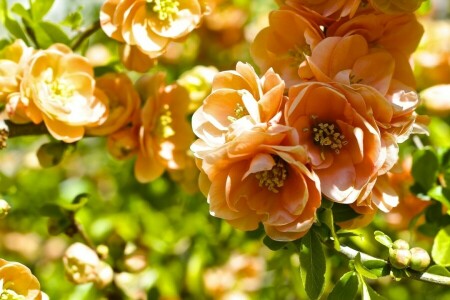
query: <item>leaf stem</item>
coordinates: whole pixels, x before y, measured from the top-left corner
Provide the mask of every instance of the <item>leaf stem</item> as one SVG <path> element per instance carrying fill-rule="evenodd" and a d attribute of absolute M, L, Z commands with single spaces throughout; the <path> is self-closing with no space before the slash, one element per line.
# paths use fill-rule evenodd
<path fill-rule="evenodd" d="M 415 270 L 408 269 L 409 276 L 405 275 L 404 278 L 409 278 L 421 281 L 450 286 L 450 277 L 433 274 L 432 273 L 413 271 Z M 351 260 L 355 258 L 359 252 L 361 256 L 361 262 L 365 262 L 371 260 L 375 260 L 382 261 L 388 264 L 390 263 L 382 259 L 371 256 L 362 252 L 356 250 L 352 248 L 341 244 L 339 251 L 335 249 L 333 241 L 330 240 L 323 243 L 329 248 L 340 253 L 345 256 Z"/>
<path fill-rule="evenodd" d="M 72 50 L 75 50 L 79 48 L 85 40 L 91 36 L 94 33 L 101 28 L 100 21 L 97 21 L 94 23 L 88 28 L 79 35 L 73 42 L 71 46 Z"/>

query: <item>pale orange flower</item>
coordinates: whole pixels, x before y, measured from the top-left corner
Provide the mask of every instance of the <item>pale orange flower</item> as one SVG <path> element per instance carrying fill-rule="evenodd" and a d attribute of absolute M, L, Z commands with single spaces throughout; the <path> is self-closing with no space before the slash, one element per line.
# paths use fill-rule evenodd
<path fill-rule="evenodd" d="M 253 58 L 263 73 L 272 67 L 276 73 L 280 74 L 288 87 L 301 82 L 301 79 L 298 74 L 298 69 L 301 64 L 305 62 L 306 58 L 311 55 L 312 50 L 324 37 L 318 25 L 312 23 L 306 18 L 290 10 L 276 10 L 269 13 L 269 26 L 260 31 L 255 38 L 250 50 Z"/>
<path fill-rule="evenodd" d="M 290 6 L 295 7 L 303 6 L 318 13 L 319 14 L 324 17 L 334 19 L 338 19 L 342 17 L 352 17 L 357 11 L 361 4 L 361 0 L 336 0 L 332 1 L 326 0 L 277 0 L 280 4 L 283 3 Z"/>
<path fill-rule="evenodd" d="M 119 56 L 122 63 L 128 70 L 130 70 L 143 73 L 147 71 L 156 64 L 156 59 L 151 59 L 148 55 L 144 53 L 136 46 L 125 44 L 119 44 Z"/>
<path fill-rule="evenodd" d="M 318 178 L 306 165 L 308 159 L 306 149 L 301 146 L 289 146 L 292 138 L 296 136 L 295 132 L 292 128 L 278 124 L 270 125 L 266 123 L 261 123 L 250 130 L 246 130 L 225 145 L 207 153 L 195 153 L 199 159 L 198 164 L 201 168 L 200 189 L 207 194 L 211 215 L 224 219 L 233 226 L 242 230 L 256 230 L 261 221 L 268 236 L 275 240 L 282 241 L 291 241 L 304 236 L 313 224 L 315 212 L 321 202 L 321 196 Z"/>
<path fill-rule="evenodd" d="M 51 135 L 57 139 L 67 142 L 73 142 L 82 138 L 85 132 L 85 126 L 93 126 L 101 124 L 107 117 L 106 95 L 101 91 L 95 88 L 95 81 L 93 77 L 93 68 L 85 58 L 73 53 L 71 49 L 62 44 L 56 44 L 45 50 L 40 50 L 33 56 L 21 82 L 21 101 L 26 107 L 27 116 L 36 124 L 44 121 Z"/>
<path fill-rule="evenodd" d="M 109 135 L 107 142 L 108 152 L 115 158 L 119 160 L 129 159 L 135 155 L 139 152 L 139 131 L 140 129 L 139 124 L 130 124 L 132 125 L 123 128 Z"/>
<path fill-rule="evenodd" d="M 353 88 L 345 85 L 314 82 L 296 85 L 290 88 L 286 111 L 287 124 L 297 129 L 301 145 L 306 147 L 312 166 L 320 179 L 323 194 L 335 202 L 350 204 L 356 201 L 361 201 L 369 196 L 378 176 L 387 172 L 397 160 L 398 147 L 394 136 L 384 130 L 380 130 L 380 126 L 389 127 L 393 114 L 392 105 L 379 93 L 375 89 L 362 85 L 357 85 Z"/>
<path fill-rule="evenodd" d="M 281 117 L 281 109 L 284 99 L 283 95 L 284 87 L 284 83 L 278 75 L 269 69 L 264 76 L 260 79 L 250 65 L 238 62 L 236 67 L 236 71 L 226 71 L 218 73 L 213 80 L 212 89 L 212 93 L 205 99 L 203 104 L 194 114 L 192 118 L 192 127 L 194 132 L 200 139 L 196 141 L 191 148 L 194 152 L 205 151 L 209 151 L 231 140 L 243 130 L 250 128 L 256 124 L 267 122 L 278 122 Z"/>
<path fill-rule="evenodd" d="M 113 73 L 108 73 L 96 79 L 96 86 L 106 94 L 108 101 L 109 113 L 108 117 L 104 123 L 98 126 L 87 128 L 86 133 L 93 135 L 108 135 L 120 129 L 133 121 L 138 115 L 140 108 L 140 98 L 131 81 L 125 74 Z"/>
<path fill-rule="evenodd" d="M 28 62 L 35 51 L 33 48 L 27 46 L 20 38 L 10 45 L 7 46 L 0 51 L 0 103 L 7 103 L 7 96 L 15 92 L 19 92 L 19 88 L 24 68 L 27 66 Z"/>
<path fill-rule="evenodd" d="M 356 34 L 343 37 L 328 37 L 318 43 L 311 52 L 311 56 L 306 58 L 307 64 L 300 65 L 299 72 L 300 77 L 306 80 L 315 80 L 323 82 L 338 82 L 349 85 L 357 83 L 369 85 L 377 89 L 381 94 L 386 95 L 395 81 L 396 85 L 402 82 L 404 78 L 396 78 L 393 74 L 400 75 L 409 72 L 411 66 L 403 66 L 409 69 L 401 72 L 396 71 L 395 59 L 388 51 L 378 48 L 371 48 L 363 36 Z"/>
<path fill-rule="evenodd" d="M 424 0 L 368 0 L 370 5 L 375 9 L 383 13 L 388 14 L 411 13 L 415 12 L 421 5 Z"/>
<path fill-rule="evenodd" d="M 29 268 L 22 264 L 17 262 L 10 262 L 0 258 L 0 297 L 3 299 L 17 299 L 21 296 L 28 300 L 39 300 L 43 299 L 43 294 L 40 290 L 40 284 L 38 280 L 31 272 Z"/>
<path fill-rule="evenodd" d="M 165 74 L 161 73 L 157 73 L 154 75 L 144 75 L 137 81 L 136 86 L 145 102 L 141 112 L 141 125 L 139 133 L 139 141 L 140 147 L 135 166 L 135 175 L 139 182 L 148 182 L 153 180 L 160 176 L 167 169 L 181 169 L 185 167 L 186 152 L 194 139 L 187 117 L 189 101 L 189 96 L 187 90 L 176 84 L 165 86 Z"/>
<path fill-rule="evenodd" d="M 202 15 L 202 7 L 199 0 L 106 0 L 101 8 L 100 17 L 101 27 L 108 36 L 121 42 L 125 42 L 129 45 L 135 45 L 143 52 L 152 58 L 158 57 L 164 52 L 167 45 L 170 41 L 184 37 L 199 25 Z"/>
<path fill-rule="evenodd" d="M 387 15 L 383 14 L 367 13 L 362 13 L 350 19 L 345 18 L 336 22 L 327 28 L 327 36 L 345 36 L 358 34 L 364 37 L 370 46 L 382 48 L 389 52 L 395 58 L 395 67 L 394 78 L 401 78 L 403 83 L 411 89 L 415 89 L 415 79 L 409 63 L 409 57 L 414 52 L 418 45 L 423 33 L 423 28 L 416 18 L 414 14 Z"/>

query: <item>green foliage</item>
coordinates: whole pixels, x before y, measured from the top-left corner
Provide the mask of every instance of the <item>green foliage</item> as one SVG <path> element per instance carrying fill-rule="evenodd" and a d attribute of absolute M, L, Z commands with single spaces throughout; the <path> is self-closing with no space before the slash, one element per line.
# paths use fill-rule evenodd
<path fill-rule="evenodd" d="M 434 261 L 439 265 L 446 266 L 450 266 L 450 225 L 439 230 L 434 240 L 431 254 Z"/>
<path fill-rule="evenodd" d="M 339 280 L 334 287 L 332 291 L 328 296 L 327 300 L 351 300 L 355 298 L 357 294 L 359 286 L 359 279 L 356 273 L 352 271 L 349 271 L 342 276 Z"/>
<path fill-rule="evenodd" d="M 323 247 L 317 234 L 312 229 L 301 239 L 300 248 L 300 254 L 301 276 L 304 288 L 310 299 L 319 299 L 324 290 L 325 284 L 325 280 L 326 262 Z"/>

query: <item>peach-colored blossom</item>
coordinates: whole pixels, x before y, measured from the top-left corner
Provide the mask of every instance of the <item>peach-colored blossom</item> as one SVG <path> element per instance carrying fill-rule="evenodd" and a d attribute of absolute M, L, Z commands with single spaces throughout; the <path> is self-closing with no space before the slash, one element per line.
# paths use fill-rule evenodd
<path fill-rule="evenodd" d="M 153 59 L 163 54 L 167 45 L 170 41 L 184 37 L 199 25 L 203 13 L 202 6 L 199 0 L 106 0 L 101 8 L 100 15 L 100 20 L 103 31 L 110 37 L 126 44 L 138 46 L 139 50 L 145 53 Z"/>
<path fill-rule="evenodd" d="M 418 45 L 423 33 L 423 28 L 416 18 L 414 14 L 387 15 L 365 12 L 358 15 L 351 19 L 345 18 L 336 22 L 327 28 L 326 36 L 345 36 L 358 34 L 364 37 L 369 45 L 387 50 L 395 58 L 395 67 L 394 78 L 402 78 L 402 82 L 411 89 L 415 89 L 415 79 L 409 63 L 409 57 L 414 52 Z"/>
<path fill-rule="evenodd" d="M 270 69 L 266 73 L 262 78 L 258 78 L 254 70 L 250 65 L 239 62 L 236 66 L 236 71 L 226 71 L 218 73 L 213 80 L 212 89 L 212 93 L 205 99 L 203 104 L 194 114 L 192 118 L 192 127 L 194 132 L 200 139 L 196 141 L 191 148 L 196 152 L 203 151 L 208 151 L 225 143 L 231 140 L 243 130 L 250 128 L 256 124 L 261 123 L 274 121 L 275 122 L 279 121 L 281 117 L 281 109 L 284 99 L 283 93 L 284 89 L 284 83 L 279 76 Z"/>
<path fill-rule="evenodd" d="M 276 10 L 269 13 L 269 26 L 259 32 L 251 46 L 251 51 L 252 57 L 263 73 L 271 68 L 282 77 L 288 87 L 296 83 L 300 83 L 301 79 L 298 74 L 298 67 L 305 62 L 306 58 L 311 55 L 311 51 L 324 37 L 318 25 L 312 23 L 304 17 L 291 10 Z"/>
<path fill-rule="evenodd" d="M 402 66 L 409 69 L 405 71 L 397 71 L 394 58 L 389 52 L 384 49 L 376 48 L 371 48 L 369 44 L 364 37 L 358 34 L 341 37 L 327 37 L 316 45 L 311 52 L 311 56 L 306 58 L 307 64 L 300 65 L 299 72 L 300 77 L 306 80 L 315 80 L 323 82 L 338 82 L 349 85 L 357 83 L 369 85 L 377 89 L 381 94 L 386 95 L 391 88 L 395 88 L 404 81 L 408 83 L 409 77 L 405 79 L 398 77 L 403 74 L 407 74 L 411 69 L 410 65 Z"/>
<path fill-rule="evenodd" d="M 0 103 L 7 103 L 7 96 L 14 92 L 18 92 L 24 68 L 27 66 L 29 60 L 35 51 L 33 48 L 27 46 L 20 38 L 10 45 L 7 46 L 0 51 Z"/>
<path fill-rule="evenodd" d="M 415 12 L 421 5 L 424 0 L 368 0 L 370 5 L 375 9 L 383 13 L 388 14 L 411 13 Z"/>
<path fill-rule="evenodd" d="M 140 108 L 140 98 L 131 81 L 127 75 L 119 73 L 108 73 L 96 79 L 96 86 L 106 94 L 108 100 L 109 114 L 105 122 L 98 126 L 90 127 L 86 129 L 86 133 L 93 135 L 108 135 L 120 129 L 133 121 L 138 116 Z"/>
<path fill-rule="evenodd" d="M 145 103 L 141 111 L 141 124 L 139 132 L 139 141 L 140 147 L 135 166 L 135 176 L 141 182 L 148 182 L 153 180 L 160 176 L 167 169 L 181 169 L 185 167 L 186 152 L 194 139 L 187 117 L 189 101 L 189 96 L 187 90 L 177 84 L 165 85 L 165 73 L 157 73 L 154 75 L 143 75 L 136 83 L 136 87 Z"/>
<path fill-rule="evenodd" d="M 308 160 L 306 149 L 301 146 L 289 146 L 292 136 L 297 136 L 292 128 L 278 124 L 270 125 L 266 123 L 261 123 L 250 130 L 246 130 L 229 142 L 211 152 L 194 153 L 199 159 L 198 165 L 201 167 L 200 188 L 207 196 L 211 215 L 224 219 L 233 226 L 242 230 L 255 230 L 261 222 L 268 236 L 275 240 L 288 241 L 300 238 L 309 230 L 313 223 L 316 209 L 320 206 L 321 198 L 319 183 L 317 176 L 305 165 Z"/>
<path fill-rule="evenodd" d="M 277 0 L 278 4 L 283 4 L 294 7 L 299 7 L 303 6 L 315 12 L 324 17 L 334 19 L 339 19 L 342 17 L 352 17 L 357 11 L 361 4 L 361 0 L 337 0 L 333 1 L 325 0 Z"/>
<path fill-rule="evenodd" d="M 130 70 L 143 73 L 147 71 L 156 64 L 156 59 L 151 59 L 148 55 L 144 53 L 136 46 L 125 44 L 123 43 L 119 45 L 119 56 L 122 63 L 128 70 Z"/>
<path fill-rule="evenodd" d="M 45 50 L 41 50 L 34 54 L 27 69 L 26 69 L 20 86 L 22 103 L 26 106 L 27 116 L 36 124 L 44 121 L 46 126 L 53 137 L 66 142 L 73 142 L 82 138 L 85 132 L 85 126 L 92 126 L 99 125 L 106 119 L 108 111 L 106 103 L 106 96 L 101 90 L 95 89 L 95 81 L 93 77 L 93 68 L 85 58 L 73 53 L 71 49 L 62 44 L 56 44 Z"/>
<path fill-rule="evenodd" d="M 0 258 L 0 295 L 2 299 L 15 299 L 21 296 L 25 299 L 30 300 L 39 300 L 43 299 L 43 294 L 40 290 L 40 284 L 38 280 L 31 272 L 29 268 L 22 264 L 17 262 L 10 262 Z"/>
<path fill-rule="evenodd" d="M 287 124 L 297 129 L 301 145 L 306 147 L 312 166 L 320 179 L 323 194 L 334 201 L 347 204 L 366 199 L 370 194 L 378 176 L 384 174 L 393 166 L 397 159 L 398 147 L 395 137 L 382 128 L 389 127 L 393 114 L 393 106 L 378 92 L 369 86 L 357 85 L 353 87 L 337 84 L 328 84 L 316 82 L 298 84 L 289 89 L 289 100 L 286 107 L 286 114 Z"/>

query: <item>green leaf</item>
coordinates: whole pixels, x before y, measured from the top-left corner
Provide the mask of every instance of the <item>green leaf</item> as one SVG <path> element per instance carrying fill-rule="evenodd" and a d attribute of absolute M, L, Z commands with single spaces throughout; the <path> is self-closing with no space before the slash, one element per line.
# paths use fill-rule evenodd
<path fill-rule="evenodd" d="M 330 208 L 326 208 L 321 212 L 320 217 L 320 221 L 328 227 L 333 238 L 334 247 L 338 252 L 340 249 L 340 244 L 335 229 L 332 210 Z"/>
<path fill-rule="evenodd" d="M 65 152 L 69 145 L 65 143 L 59 142 L 52 142 L 41 145 L 36 154 L 38 159 L 41 166 L 45 168 L 52 167 L 60 163 L 63 158 Z"/>
<path fill-rule="evenodd" d="M 5 0 L 0 0 L 1 6 L 1 10 L 3 13 L 4 25 L 5 27 L 13 37 L 24 40 L 28 45 L 29 41 L 28 37 L 20 23 L 10 16 L 8 12 L 7 1 Z"/>
<path fill-rule="evenodd" d="M 30 14 L 30 11 L 24 7 L 21 3 L 16 3 L 11 7 L 11 11 L 30 23 L 32 23 L 32 18 Z"/>
<path fill-rule="evenodd" d="M 431 253 L 432 257 L 436 264 L 444 266 L 450 266 L 450 224 L 440 230 L 435 237 Z"/>
<path fill-rule="evenodd" d="M 389 275 L 390 269 L 390 268 L 386 262 L 382 260 L 367 260 L 362 263 L 364 267 L 368 270 L 373 274 L 377 276 L 377 278 Z"/>
<path fill-rule="evenodd" d="M 413 165 L 411 171 L 413 177 L 416 183 L 418 183 L 423 189 L 427 191 L 432 188 L 437 178 L 438 171 L 439 165 L 439 161 L 437 156 L 435 152 L 430 148 L 423 148 L 414 153 L 413 158 Z"/>
<path fill-rule="evenodd" d="M 364 266 L 361 261 L 361 257 L 360 253 L 358 253 L 355 258 L 354 261 L 354 266 L 356 271 L 361 275 L 370 279 L 376 279 L 379 277 L 373 273 Z"/>
<path fill-rule="evenodd" d="M 380 231 L 376 231 L 374 232 L 375 240 L 376 240 L 383 245 L 389 248 L 391 247 L 393 243 L 390 237 L 382 232 Z"/>
<path fill-rule="evenodd" d="M 427 194 L 432 198 L 440 202 L 445 205 L 445 206 L 450 207 L 450 189 L 446 188 L 443 188 L 443 187 L 439 185 L 440 186 L 436 186 L 429 190 Z"/>
<path fill-rule="evenodd" d="M 32 18 L 36 21 L 41 21 L 43 17 L 47 14 L 53 5 L 54 4 L 54 0 L 44 0 L 46 1 L 38 0 L 31 0 L 31 12 Z"/>
<path fill-rule="evenodd" d="M 70 27 L 73 30 L 79 28 L 82 23 L 83 19 L 82 11 L 83 7 L 84 6 L 79 6 L 75 12 L 72 12 L 68 15 L 66 17 L 62 22 L 60 22 L 61 25 Z"/>
<path fill-rule="evenodd" d="M 358 277 L 355 272 L 351 271 L 344 274 L 339 280 L 336 284 L 331 292 L 328 296 L 327 300 L 350 300 L 355 298 L 358 290 L 359 285 L 359 281 Z"/>
<path fill-rule="evenodd" d="M 47 35 L 52 42 L 53 43 L 62 43 L 68 45 L 70 44 L 70 39 L 64 30 L 58 25 L 54 23 L 45 21 L 40 21 L 37 26 L 43 30 Z"/>
<path fill-rule="evenodd" d="M 336 223 L 347 221 L 355 218 L 359 216 L 359 214 L 354 211 L 349 205 L 340 204 L 335 202 L 332 208 L 333 214 L 333 218 Z"/>
<path fill-rule="evenodd" d="M 265 236 L 263 240 L 263 242 L 269 249 L 273 251 L 277 251 L 277 250 L 281 249 L 287 245 L 287 243 L 285 242 L 281 242 L 273 240 L 270 237 L 266 236 Z"/>
<path fill-rule="evenodd" d="M 387 300 L 386 298 L 380 295 L 375 291 L 363 280 L 362 281 L 362 299 L 365 300 Z"/>
<path fill-rule="evenodd" d="M 60 206 L 66 210 L 71 211 L 76 211 L 80 209 L 86 205 L 89 199 L 89 194 L 85 193 L 84 193 L 77 195 L 72 202 L 73 203 L 67 204 L 69 203 L 61 203 Z"/>
<path fill-rule="evenodd" d="M 337 236 L 341 238 L 350 237 L 356 237 L 363 238 L 363 234 L 358 233 L 350 231 L 344 230 L 338 230 L 337 232 Z"/>
<path fill-rule="evenodd" d="M 429 273 L 442 276 L 450 277 L 450 271 L 446 268 L 444 266 L 438 265 L 434 265 L 430 267 L 425 271 L 428 273 Z"/>
<path fill-rule="evenodd" d="M 300 247 L 300 266 L 302 282 L 306 292 L 310 299 L 319 299 L 324 290 L 325 282 L 326 262 L 324 253 L 321 242 L 314 231 L 310 230 L 301 240 Z"/>
<path fill-rule="evenodd" d="M 41 215 L 49 217 L 57 218 L 64 217 L 65 215 L 65 213 L 58 204 L 54 203 L 46 203 L 48 204 L 44 204 L 39 210 Z"/>

